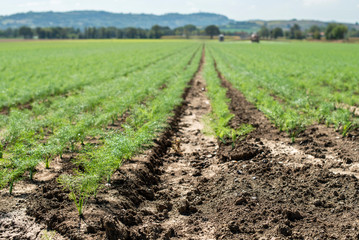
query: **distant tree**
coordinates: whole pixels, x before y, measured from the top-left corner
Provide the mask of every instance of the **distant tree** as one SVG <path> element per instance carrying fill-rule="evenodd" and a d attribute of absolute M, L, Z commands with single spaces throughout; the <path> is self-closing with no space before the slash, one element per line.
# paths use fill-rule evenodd
<path fill-rule="evenodd" d="M 132 27 L 128 27 L 130 28 L 127 28 L 123 31 L 125 32 L 124 36 L 125 38 L 129 38 L 132 39 L 137 38 L 137 29 Z"/>
<path fill-rule="evenodd" d="M 30 27 L 22 26 L 21 28 L 20 26 L 19 33 L 19 34 L 25 38 L 25 39 L 29 39 L 33 38 L 33 33 L 31 28 Z"/>
<path fill-rule="evenodd" d="M 291 34 L 290 31 L 284 31 L 284 37 L 288 39 L 289 39 Z"/>
<path fill-rule="evenodd" d="M 18 37 L 18 29 L 6 28 L 8 29 L 4 30 L 4 37 L 9 38 L 14 38 Z"/>
<path fill-rule="evenodd" d="M 35 29 L 35 33 L 37 34 L 38 38 L 43 39 L 45 39 L 46 35 L 44 30 L 42 29 L 44 28 L 38 27 Z"/>
<path fill-rule="evenodd" d="M 160 26 L 159 25 L 155 25 L 151 28 L 150 33 L 150 38 L 153 38 L 158 39 L 162 37 L 164 35 Z"/>
<path fill-rule="evenodd" d="M 169 26 L 164 26 L 154 25 L 151 29 L 149 33 L 149 37 L 152 38 L 158 39 L 162 37 L 162 36 L 169 35 L 173 35 L 174 33 L 175 32 L 168 27 Z"/>
<path fill-rule="evenodd" d="M 189 24 L 187 26 L 186 24 L 183 28 L 188 31 L 191 32 L 197 31 L 197 27 L 195 25 Z"/>
<path fill-rule="evenodd" d="M 277 27 L 273 29 L 272 29 L 270 33 L 271 37 L 272 38 L 277 39 L 279 37 L 283 37 L 284 33 L 283 35 L 283 31 L 282 28 Z"/>
<path fill-rule="evenodd" d="M 342 24 L 330 23 L 327 27 L 325 33 L 326 39 L 330 40 L 339 39 L 344 39 L 346 34 L 348 33 L 348 27 Z"/>
<path fill-rule="evenodd" d="M 315 25 L 314 25 L 310 27 L 309 32 L 310 33 L 312 34 L 313 39 L 318 39 L 318 41 L 321 37 L 321 33 L 320 35 L 321 30 L 319 26 Z"/>
<path fill-rule="evenodd" d="M 184 27 L 178 27 L 173 30 L 175 35 L 180 36 L 180 35 L 184 35 Z"/>
<path fill-rule="evenodd" d="M 117 30 L 117 28 L 113 27 L 107 27 L 106 30 L 106 37 L 111 39 L 116 38 L 118 37 Z"/>
<path fill-rule="evenodd" d="M 303 37 L 304 37 L 300 27 L 298 24 L 294 24 L 290 29 L 290 38 L 293 39 L 303 39 Z"/>
<path fill-rule="evenodd" d="M 185 25 L 183 28 L 183 33 L 186 37 L 187 38 L 198 30 L 196 26 L 191 24 L 187 24 L 189 25 Z"/>
<path fill-rule="evenodd" d="M 221 34 L 220 33 L 220 31 L 218 27 L 214 25 L 210 25 L 205 28 L 205 33 L 211 37 L 212 40 L 213 38 L 213 36 Z"/>
<path fill-rule="evenodd" d="M 124 38 L 124 34 L 125 34 L 123 29 L 116 29 L 116 37 L 120 39 L 120 38 Z"/>
<path fill-rule="evenodd" d="M 166 26 L 160 26 L 160 28 L 164 36 L 173 35 L 174 33 L 174 32 L 170 27 Z"/>
<path fill-rule="evenodd" d="M 262 26 L 260 30 L 258 31 L 258 35 L 262 38 L 269 38 L 270 34 L 270 33 L 269 29 L 265 26 Z"/>
<path fill-rule="evenodd" d="M 351 29 L 348 34 L 349 34 L 349 37 L 359 37 L 359 30 Z"/>
<path fill-rule="evenodd" d="M 108 38 L 107 35 L 107 29 L 105 27 L 101 27 L 99 28 L 98 28 L 96 32 L 97 32 L 96 37 L 97 38 L 101 39 Z"/>
<path fill-rule="evenodd" d="M 138 38 L 139 38 L 143 39 L 148 38 L 148 30 L 143 30 L 145 29 L 138 28 L 137 30 Z"/>
<path fill-rule="evenodd" d="M 84 35 L 83 33 L 85 39 L 91 39 L 96 37 L 96 28 L 92 27 L 88 27 L 90 28 L 85 28 L 84 33 Z"/>

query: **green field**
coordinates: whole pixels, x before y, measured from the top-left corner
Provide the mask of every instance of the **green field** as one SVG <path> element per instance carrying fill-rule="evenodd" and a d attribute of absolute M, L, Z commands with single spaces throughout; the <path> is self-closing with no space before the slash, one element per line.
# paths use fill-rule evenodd
<path fill-rule="evenodd" d="M 77 169 L 73 174 L 60 176 L 59 182 L 82 200 L 96 194 L 101 183 L 109 182 L 113 173 L 120 167 L 124 160 L 131 158 L 153 144 L 153 140 L 168 126 L 168 120 L 176 106 L 182 103 L 182 94 L 199 67 L 203 46 L 205 46 L 205 56 L 204 77 L 207 81 L 208 93 L 212 108 L 209 124 L 217 138 L 224 142 L 229 138 L 234 142 L 254 129 L 251 125 L 244 125 L 235 130 L 227 126 L 233 117 L 228 108 L 229 101 L 218 77 L 218 71 L 281 130 L 288 132 L 292 140 L 309 125 L 324 124 L 339 131 L 345 136 L 359 126 L 359 118 L 354 111 L 359 104 L 359 45 L 348 44 L 300 43 L 286 43 L 272 42 L 253 44 L 247 42 L 179 41 L 111 41 L 104 41 L 80 41 L 6 42 L 0 43 L 0 84 L 1 88 L 0 103 L 0 187 L 10 187 L 10 193 L 15 182 L 28 176 L 32 179 L 37 166 L 41 163 L 51 169 L 51 161 L 68 153 L 76 153 L 72 160 Z"/>
<path fill-rule="evenodd" d="M 101 182 L 105 178 L 110 179 L 111 174 L 120 166 L 123 160 L 132 157 L 145 145 L 150 145 L 152 140 L 165 127 L 174 107 L 181 103 L 182 92 L 198 67 L 200 55 L 200 43 L 192 42 L 110 41 L 58 42 L 5 43 L 1 45 L 0 57 L 2 70 L 0 74 L 2 81 L 1 107 L 4 113 L 0 115 L 1 163 L 0 183 L 2 187 L 12 184 L 28 172 L 31 179 L 36 166 L 43 161 L 49 168 L 51 160 L 65 152 L 78 152 L 77 163 L 83 167 L 84 171 L 76 176 L 87 181 Z M 98 139 L 97 144 L 89 144 L 90 140 Z M 122 127 L 110 128 L 117 124 L 122 124 Z M 121 122 L 123 115 L 128 117 Z"/>
<path fill-rule="evenodd" d="M 357 65 L 359 58 L 359 45 L 349 44 L 294 43 L 269 42 L 258 44 L 237 43 L 219 44 L 208 44 L 209 53 L 217 62 L 218 70 L 258 108 L 281 130 L 286 131 L 294 137 L 307 126 L 316 123 L 324 123 L 339 130 L 346 135 L 350 129 L 357 128 L 359 123 L 358 116 L 353 113 L 353 107 L 359 107 L 359 69 Z"/>

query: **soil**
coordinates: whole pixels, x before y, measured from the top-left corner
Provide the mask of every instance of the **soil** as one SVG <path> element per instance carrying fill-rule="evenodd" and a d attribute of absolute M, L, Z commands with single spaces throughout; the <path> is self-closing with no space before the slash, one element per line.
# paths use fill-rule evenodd
<path fill-rule="evenodd" d="M 244 140 L 225 144 L 203 133 L 204 127 L 202 120 L 211 110 L 206 93 L 205 81 L 202 76 L 203 58 L 200 67 L 183 96 L 183 104 L 175 110 L 175 116 L 169 120 L 170 126 L 156 141 L 155 147 L 128 161 L 113 175 L 111 182 L 101 189 L 96 199 L 90 199 L 84 213 L 84 219 L 80 224 L 75 206 L 68 198 L 68 194 L 57 185 L 56 178 L 61 173 L 71 171 L 70 159 L 65 159 L 50 170 L 40 169 L 34 182 L 21 182 L 16 185 L 12 197 L 5 190 L 1 191 L 0 218 L 0 238 L 13 239 L 40 239 L 41 234 L 47 234 L 44 230 L 56 232 L 56 239 L 241 239 L 359 239 L 359 193 L 358 170 L 359 137 L 355 131 L 346 139 L 330 128 L 320 125 L 312 126 L 298 136 L 295 143 L 284 133 L 278 131 L 269 120 L 221 75 L 223 86 L 228 89 L 227 95 L 231 100 L 229 107 L 235 116 L 231 122 L 232 127 L 239 127 L 242 123 L 251 124 L 256 128 Z M 47 177 L 46 171 L 51 171 L 51 177 Z"/>

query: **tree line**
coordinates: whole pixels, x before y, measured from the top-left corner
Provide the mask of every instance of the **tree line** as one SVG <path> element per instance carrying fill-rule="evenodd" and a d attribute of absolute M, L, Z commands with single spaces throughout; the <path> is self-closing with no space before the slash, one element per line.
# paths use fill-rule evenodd
<path fill-rule="evenodd" d="M 284 37 L 290 39 L 303 39 L 307 38 L 318 39 L 318 40 L 324 37 L 328 40 L 334 40 L 343 39 L 349 37 L 359 37 L 359 30 L 352 29 L 349 31 L 348 27 L 342 24 L 331 23 L 324 27 L 320 27 L 316 25 L 311 26 L 308 30 L 303 31 L 299 25 L 295 24 L 288 29 L 290 30 L 285 31 L 281 28 L 277 27 L 272 29 L 267 28 L 267 26 L 262 26 L 258 33 L 261 38 L 268 39 L 276 39 L 280 37 Z"/>
<path fill-rule="evenodd" d="M 106 27 L 87 27 L 83 29 L 77 29 L 69 27 L 48 27 L 44 28 L 40 27 L 32 28 L 25 26 L 18 28 L 9 28 L 5 30 L 0 30 L 0 38 L 20 38 L 31 39 L 35 38 L 42 39 L 129 39 L 158 39 L 164 36 L 181 36 L 186 38 L 190 38 L 190 36 L 208 36 L 212 37 L 224 32 L 225 35 L 239 36 L 245 39 L 249 37 L 251 33 L 243 32 L 231 32 L 221 31 L 216 25 L 210 25 L 203 29 L 202 28 L 198 28 L 194 25 L 189 24 L 184 26 L 173 29 L 165 26 L 154 25 L 151 29 L 146 29 L 130 27 L 126 28 Z M 349 37 L 359 37 L 359 30 L 352 29 L 348 31 L 348 27 L 342 24 L 331 23 L 326 27 L 312 26 L 307 30 L 303 31 L 299 25 L 295 24 L 288 29 L 290 30 L 284 30 L 278 27 L 270 29 L 265 25 L 257 32 L 262 39 L 276 39 L 282 37 L 290 39 L 306 39 L 304 38 L 320 39 L 324 37 L 329 40 L 342 39 Z"/>
<path fill-rule="evenodd" d="M 146 29 L 130 27 L 126 28 L 106 27 L 87 27 L 83 29 L 77 29 L 70 27 L 45 27 L 47 28 L 40 27 L 32 28 L 25 26 L 18 28 L 9 28 L 5 30 L 0 30 L 0 38 L 20 38 L 31 39 L 35 38 L 42 39 L 115 39 L 113 38 L 122 39 L 126 38 L 133 39 L 144 39 L 148 38 L 153 39 L 158 39 L 164 36 L 182 36 L 188 38 L 193 35 L 207 35 L 212 37 L 220 33 L 218 26 L 212 25 L 208 26 L 204 29 L 200 29 L 193 25 L 189 24 L 184 26 L 173 29 L 165 26 L 154 25 L 151 29 Z"/>

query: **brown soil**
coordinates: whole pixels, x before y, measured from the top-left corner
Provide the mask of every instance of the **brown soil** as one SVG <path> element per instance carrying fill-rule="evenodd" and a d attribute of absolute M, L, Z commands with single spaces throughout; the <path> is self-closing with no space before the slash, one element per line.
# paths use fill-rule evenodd
<path fill-rule="evenodd" d="M 54 180 L 62 172 L 71 171 L 71 165 L 52 170 L 53 176 L 45 179 L 46 174 L 38 174 L 43 179 L 30 183 L 16 184 L 14 196 L 10 196 L 5 192 L 1 191 L 0 224 L 0 238 L 27 239 L 39 239 L 44 229 L 55 230 L 58 238 L 71 239 L 355 239 L 359 237 L 359 184 L 357 178 L 353 176 L 358 159 L 358 137 L 354 133 L 348 138 L 341 138 L 339 134 L 321 125 L 310 127 L 292 144 L 289 137 L 284 133 L 280 133 L 263 115 L 223 78 L 223 85 L 228 88 L 228 97 L 232 99 L 229 107 L 235 115 L 231 123 L 234 128 L 243 123 L 251 124 L 256 128 L 245 140 L 235 143 L 234 149 L 230 142 L 226 144 L 218 142 L 212 137 L 204 135 L 202 119 L 210 110 L 201 64 L 200 68 L 183 97 L 185 102 L 176 109 L 174 117 L 170 119 L 170 127 L 156 142 L 156 146 L 139 156 L 126 162 L 114 175 L 110 183 L 102 188 L 96 199 L 90 199 L 84 213 L 85 221 L 79 226 L 79 220 L 74 205 Z"/>
<path fill-rule="evenodd" d="M 251 124 L 257 128 L 242 142 L 237 144 L 233 151 L 229 145 L 222 155 L 224 160 L 240 160 L 240 164 L 234 164 L 234 171 L 239 170 L 236 180 L 237 184 L 232 185 L 237 192 L 238 197 L 231 196 L 220 205 L 223 216 L 227 216 L 230 209 L 232 213 L 231 233 L 226 233 L 225 239 L 238 238 L 270 238 L 274 237 L 294 239 L 325 239 L 329 238 L 338 239 L 351 239 L 359 237 L 359 233 L 357 217 L 359 212 L 357 195 L 358 191 L 358 179 L 353 176 L 356 172 L 347 165 L 358 162 L 358 143 L 355 137 L 343 138 L 331 129 L 321 125 L 310 127 L 297 138 L 295 144 L 291 144 L 291 139 L 284 133 L 280 133 L 265 117 L 262 113 L 246 100 L 242 94 L 235 89 L 222 76 L 223 85 L 228 88 L 228 97 L 232 99 L 230 107 L 235 116 L 231 126 L 236 127 L 243 123 Z M 237 205 L 237 210 L 232 208 Z M 349 159 L 345 165 L 345 159 Z"/>

